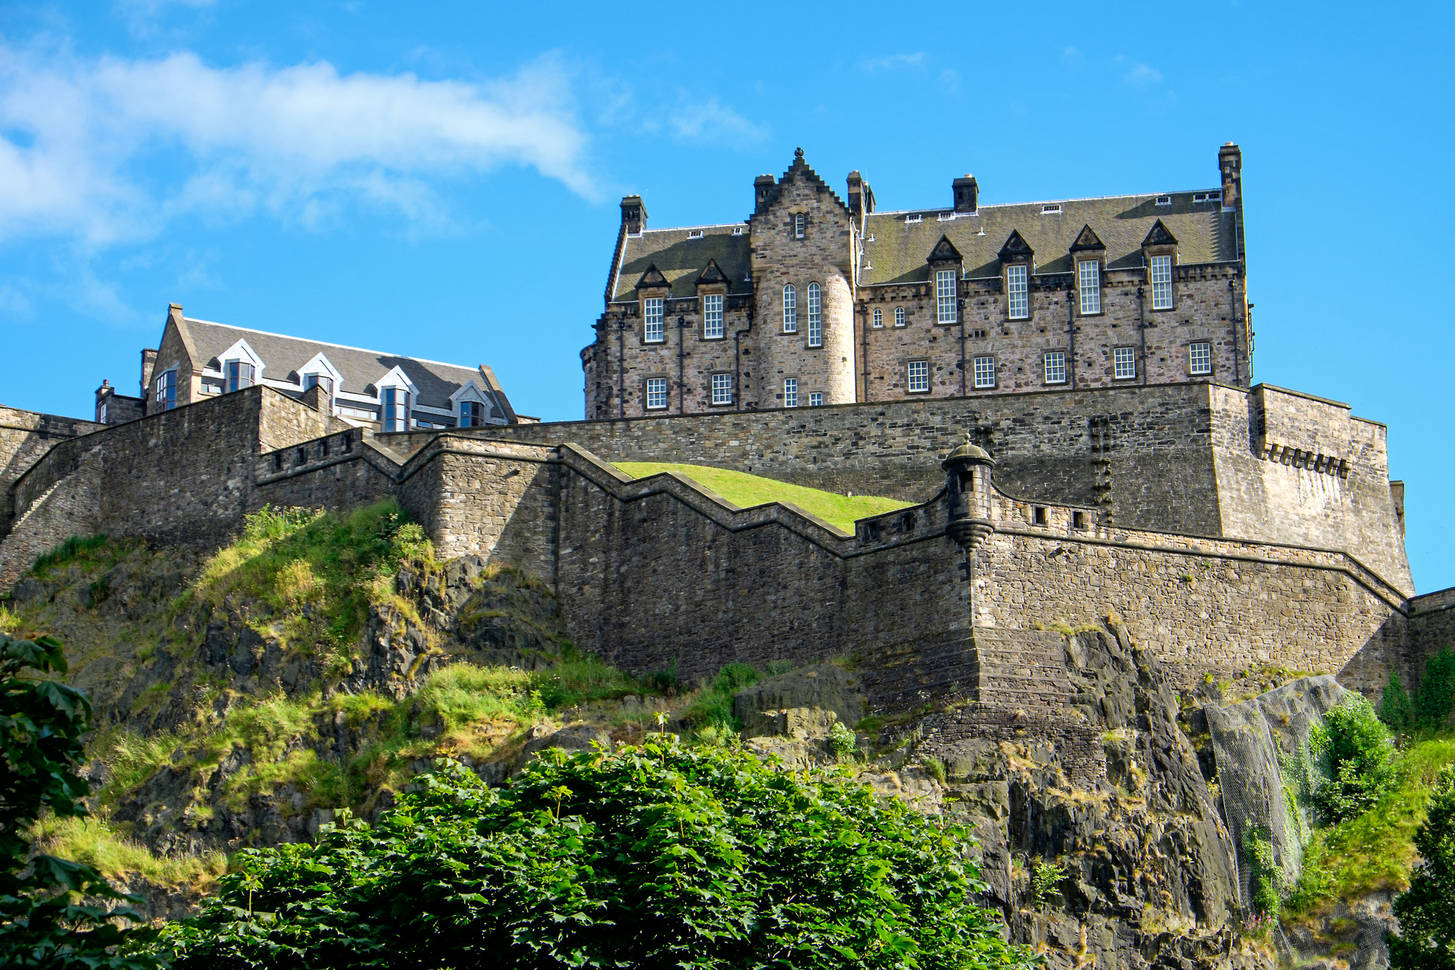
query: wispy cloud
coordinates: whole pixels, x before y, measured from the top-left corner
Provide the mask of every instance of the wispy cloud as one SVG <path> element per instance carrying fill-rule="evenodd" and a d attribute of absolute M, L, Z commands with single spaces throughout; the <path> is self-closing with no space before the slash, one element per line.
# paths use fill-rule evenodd
<path fill-rule="evenodd" d="M 1123 82 L 1134 87 L 1145 88 L 1160 85 L 1163 80 L 1163 73 L 1156 68 L 1144 62 L 1129 59 L 1124 55 L 1117 55 L 1114 60 L 1120 72 L 1120 77 Z"/>
<path fill-rule="evenodd" d="M 30 235 L 67 236 L 93 246 L 145 238 L 185 213 L 226 220 L 262 210 L 315 225 L 341 204 L 361 204 L 397 212 L 409 220 L 436 219 L 446 210 L 434 188 L 439 179 L 473 176 L 508 165 L 531 167 L 589 198 L 598 193 L 585 161 L 587 136 L 577 120 L 568 71 L 550 55 L 501 80 L 482 83 L 424 80 L 412 74 L 340 73 L 327 61 L 282 67 L 259 63 L 214 68 L 189 52 L 155 60 L 89 59 L 0 46 L 0 240 Z"/>
<path fill-rule="evenodd" d="M 711 141 L 721 143 L 725 138 L 738 143 L 760 141 L 769 134 L 768 127 L 747 117 L 715 96 L 701 97 L 685 89 L 655 93 L 649 106 L 634 86 L 621 80 L 598 75 L 594 79 L 590 96 L 595 104 L 596 121 L 601 127 L 656 136 L 663 136 L 684 142 Z"/>
<path fill-rule="evenodd" d="M 928 59 L 927 53 L 921 51 L 906 53 L 899 53 L 860 60 L 858 64 L 860 70 L 868 72 L 920 69 L 926 66 Z"/>

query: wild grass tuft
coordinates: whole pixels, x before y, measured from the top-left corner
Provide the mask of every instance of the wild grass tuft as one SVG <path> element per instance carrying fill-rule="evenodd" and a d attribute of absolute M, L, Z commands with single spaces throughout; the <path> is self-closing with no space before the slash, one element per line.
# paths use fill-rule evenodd
<path fill-rule="evenodd" d="M 734 731 L 741 730 L 742 726 L 733 712 L 733 697 L 740 689 L 762 680 L 762 674 L 752 665 L 737 662 L 727 664 L 701 689 L 697 698 L 691 702 L 683 714 L 684 720 L 693 725 L 721 725 Z"/>
<path fill-rule="evenodd" d="M 92 558 L 92 554 L 107 547 L 111 540 L 105 533 L 88 536 L 71 536 L 55 547 L 37 557 L 32 567 L 32 572 L 42 574 L 84 558 Z"/>
<path fill-rule="evenodd" d="M 37 848 L 44 853 L 92 865 L 109 878 L 123 881 L 138 876 L 156 885 L 171 888 L 186 888 L 205 891 L 226 868 L 226 858 L 222 853 L 159 855 L 125 836 L 106 821 L 97 817 L 75 818 L 59 818 L 52 816 L 39 821 L 35 831 Z"/>

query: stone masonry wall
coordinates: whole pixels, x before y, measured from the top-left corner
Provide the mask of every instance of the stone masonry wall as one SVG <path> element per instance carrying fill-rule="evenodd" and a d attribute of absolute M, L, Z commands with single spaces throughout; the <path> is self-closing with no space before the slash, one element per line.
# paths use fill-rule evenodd
<path fill-rule="evenodd" d="M 1415 685 L 1424 672 L 1426 661 L 1438 651 L 1445 648 L 1455 649 L 1455 587 L 1411 599 L 1409 606 L 1409 664 L 1403 682 L 1407 688 Z"/>
<path fill-rule="evenodd" d="M 99 424 L 78 419 L 26 411 L 0 406 L 0 496 L 51 447 L 60 441 L 86 434 L 99 428 Z M 0 501 L 0 536 L 9 528 L 10 510 Z"/>

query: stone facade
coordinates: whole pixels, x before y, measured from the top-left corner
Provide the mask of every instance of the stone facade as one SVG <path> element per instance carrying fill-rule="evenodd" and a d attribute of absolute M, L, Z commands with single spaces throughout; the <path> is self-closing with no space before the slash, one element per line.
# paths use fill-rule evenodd
<path fill-rule="evenodd" d="M 1206 191 L 982 207 L 976 179 L 954 179 L 951 208 L 876 212 L 873 192 L 857 171 L 848 175 L 846 203 L 807 165 L 801 149 L 781 179 L 761 175 L 754 182 L 754 209 L 744 224 L 651 230 L 641 196 L 627 196 L 594 342 L 582 351 L 587 418 L 596 419 L 1002 394 L 1007 392 L 1212 382 L 1248 388 L 1252 378 L 1239 150 L 1230 144 L 1218 150 L 1220 187 Z M 727 320 L 708 326 L 707 298 L 726 294 Z M 733 388 L 730 396 L 712 395 L 714 374 Z"/>

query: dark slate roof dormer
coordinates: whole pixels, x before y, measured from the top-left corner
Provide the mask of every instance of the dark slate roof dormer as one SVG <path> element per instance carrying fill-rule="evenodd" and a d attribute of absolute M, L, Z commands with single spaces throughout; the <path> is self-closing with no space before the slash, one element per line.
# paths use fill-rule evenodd
<path fill-rule="evenodd" d="M 963 259 L 961 253 L 950 241 L 947 236 L 943 234 L 930 253 L 926 261 L 932 265 L 939 263 L 961 263 Z"/>
<path fill-rule="evenodd" d="M 698 276 L 696 281 L 698 286 L 715 284 L 730 285 L 730 280 L 721 270 L 715 259 L 709 258 L 707 265 Z"/>
<path fill-rule="evenodd" d="M 1070 247 L 1072 253 L 1087 251 L 1106 251 L 1106 246 L 1087 223 L 1082 229 Z"/>
<path fill-rule="evenodd" d="M 1034 252 L 1030 246 L 1018 230 L 1013 229 L 998 253 L 999 260 L 1003 263 L 1023 260 L 1030 261 L 1034 256 Z"/>
<path fill-rule="evenodd" d="M 1159 218 L 1148 233 L 1142 244 L 1144 248 L 1160 246 L 1176 246 L 1178 241 Z"/>
<path fill-rule="evenodd" d="M 654 263 L 649 265 L 636 284 L 638 290 L 650 288 L 668 288 L 669 282 Z"/>

